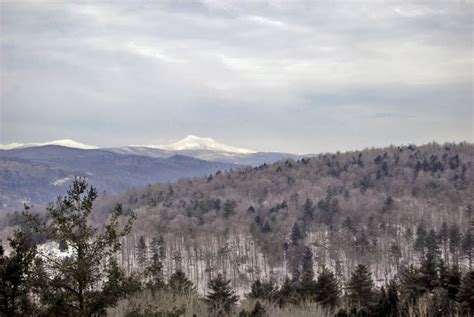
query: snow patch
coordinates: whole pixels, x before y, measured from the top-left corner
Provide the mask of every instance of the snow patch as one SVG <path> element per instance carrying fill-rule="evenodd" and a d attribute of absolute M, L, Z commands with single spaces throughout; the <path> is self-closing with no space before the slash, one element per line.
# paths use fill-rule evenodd
<path fill-rule="evenodd" d="M 257 152 L 252 150 L 241 148 L 231 146 L 220 143 L 211 138 L 204 138 L 192 135 L 188 135 L 187 137 L 181 140 L 171 144 L 167 145 L 153 145 L 143 146 L 146 147 L 161 149 L 171 151 L 199 150 L 206 150 L 218 152 L 237 154 L 252 154 Z"/>
<path fill-rule="evenodd" d="M 25 143 L 27 144 L 20 143 L 0 144 L 0 149 L 7 150 L 21 148 L 33 147 L 51 145 L 55 145 L 72 148 L 85 149 L 97 149 L 98 147 L 85 144 L 69 139 L 64 139 L 60 140 L 56 140 L 48 142 L 38 143 Z"/>
<path fill-rule="evenodd" d="M 68 181 L 72 179 L 70 177 L 66 177 L 64 178 L 58 179 L 52 182 L 51 185 L 56 186 L 61 186 L 63 185 Z"/>

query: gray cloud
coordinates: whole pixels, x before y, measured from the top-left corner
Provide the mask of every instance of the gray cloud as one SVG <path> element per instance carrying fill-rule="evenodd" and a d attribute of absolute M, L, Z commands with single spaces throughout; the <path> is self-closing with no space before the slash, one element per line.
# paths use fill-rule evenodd
<path fill-rule="evenodd" d="M 8 1 L 1 3 L 1 142 L 38 142 L 53 139 L 69 138 L 95 145 L 159 144 L 178 139 L 188 134 L 208 136 L 233 145 L 257 149 L 302 152 L 333 151 L 397 143 L 473 140 L 472 45 L 472 2 L 399 2 L 227 1 L 131 1 L 72 4 L 68 2 Z"/>

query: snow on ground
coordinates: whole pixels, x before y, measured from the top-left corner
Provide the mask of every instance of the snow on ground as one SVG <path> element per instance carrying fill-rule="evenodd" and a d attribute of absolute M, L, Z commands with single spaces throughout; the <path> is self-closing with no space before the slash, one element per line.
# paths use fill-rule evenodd
<path fill-rule="evenodd" d="M 63 177 L 65 178 L 57 179 L 51 183 L 51 185 L 56 186 L 61 186 L 63 185 L 70 180 L 72 179 L 69 177 Z"/>
<path fill-rule="evenodd" d="M 231 146 L 220 143 L 211 138 L 204 138 L 192 135 L 188 135 L 187 137 L 181 140 L 171 144 L 167 145 L 144 145 L 144 147 L 148 147 L 172 151 L 197 150 L 206 150 L 226 153 L 243 154 L 249 154 L 256 153 L 255 151 Z"/>
<path fill-rule="evenodd" d="M 64 139 L 60 140 L 56 140 L 47 142 L 39 143 L 25 143 L 27 144 L 21 143 L 0 144 L 0 149 L 7 150 L 21 148 L 33 147 L 51 145 L 55 145 L 73 148 L 84 149 L 97 149 L 98 147 L 85 144 L 69 139 Z"/>

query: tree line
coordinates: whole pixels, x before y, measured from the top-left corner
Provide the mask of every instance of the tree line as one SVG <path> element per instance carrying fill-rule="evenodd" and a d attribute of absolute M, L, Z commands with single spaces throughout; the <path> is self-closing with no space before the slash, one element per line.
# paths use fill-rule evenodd
<path fill-rule="evenodd" d="M 2 246 L 0 250 L 0 308 L 3 316 L 103 316 L 120 302 L 149 291 L 154 296 L 169 296 L 172 302 L 177 302 L 180 297 L 197 298 L 198 305 L 205 306 L 206 314 L 212 316 L 268 316 L 269 310 L 290 307 L 304 311 L 310 304 L 316 304 L 329 314 L 340 316 L 423 316 L 470 315 L 474 310 L 474 270 L 462 273 L 454 260 L 449 266 L 443 259 L 438 245 L 425 237 L 423 257 L 419 266 L 411 265 L 403 267 L 397 277 L 380 286 L 376 287 L 370 271 L 364 264 L 358 264 L 346 283 L 341 283 L 330 269 L 324 267 L 316 273 L 311 250 L 304 246 L 295 271 L 280 286 L 272 280 L 255 279 L 247 295 L 239 297 L 228 279 L 222 274 L 215 275 L 208 283 L 208 290 L 204 298 L 196 293 L 194 285 L 181 270 L 176 271 L 165 281 L 162 274 L 163 242 L 161 238 L 152 241 L 150 257 L 144 239 L 140 239 L 136 247 L 143 270 L 129 275 L 117 264 L 116 256 L 121 247 L 122 238 L 129 234 L 135 215 L 124 216 L 120 204 L 111 210 L 107 224 L 101 228 L 93 226 L 90 220 L 97 191 L 83 179 L 77 178 L 65 196 L 47 208 L 47 217 L 42 218 L 29 212 L 27 207 L 23 213 L 28 225 L 16 230 L 9 240 L 10 251 L 8 256 Z M 125 316 L 180 316 L 184 314 L 196 314 L 185 306 L 175 306 L 168 311 L 148 303 L 132 302 L 124 313 Z M 296 224 L 292 230 L 290 247 L 298 247 L 302 234 Z M 243 300 L 252 300 L 253 306 L 247 309 L 240 307 Z M 56 243 L 54 247 L 49 247 L 45 240 Z"/>

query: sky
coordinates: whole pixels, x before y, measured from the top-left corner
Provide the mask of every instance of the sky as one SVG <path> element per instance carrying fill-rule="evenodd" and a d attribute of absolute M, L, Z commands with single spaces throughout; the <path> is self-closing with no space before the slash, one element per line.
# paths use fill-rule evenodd
<path fill-rule="evenodd" d="M 399 144 L 456 141 L 473 142 L 473 1 L 467 1 L 270 1 L 181 0 L 159 1 L 8 1 L 0 2 L 0 69 L 1 143 L 22 142 L 40 142 L 69 138 L 83 143 L 101 146 L 117 146 L 133 144 L 164 144 L 179 140 L 189 134 L 212 138 L 230 145 L 264 151 L 281 151 L 299 153 L 329 152 Z"/>

